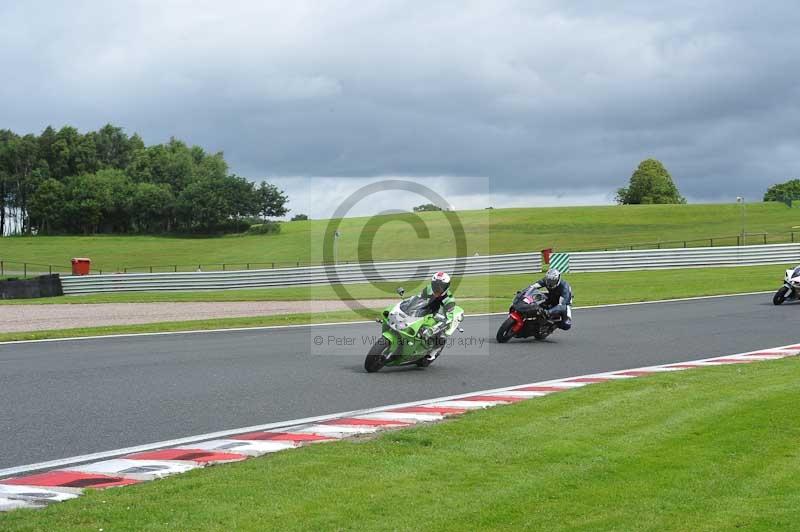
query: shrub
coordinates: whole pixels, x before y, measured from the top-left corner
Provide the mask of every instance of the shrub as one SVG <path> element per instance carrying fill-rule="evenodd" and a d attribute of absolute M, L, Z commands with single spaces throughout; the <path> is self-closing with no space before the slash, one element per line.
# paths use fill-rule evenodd
<path fill-rule="evenodd" d="M 281 230 L 281 226 L 280 223 L 272 221 L 265 221 L 265 222 L 258 224 L 251 225 L 247 232 L 250 234 L 262 235 L 269 234 L 279 234 Z"/>

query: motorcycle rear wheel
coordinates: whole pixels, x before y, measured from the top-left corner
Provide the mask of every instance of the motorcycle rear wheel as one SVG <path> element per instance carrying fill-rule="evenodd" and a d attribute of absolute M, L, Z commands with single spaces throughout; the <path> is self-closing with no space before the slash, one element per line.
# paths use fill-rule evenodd
<path fill-rule="evenodd" d="M 385 338 L 381 338 L 373 344 L 368 353 L 365 360 L 364 365 L 365 370 L 369 373 L 377 372 L 384 367 L 385 363 L 384 355 L 388 349 L 390 349 L 391 345 Z"/>
<path fill-rule="evenodd" d="M 505 343 L 509 341 L 515 334 L 513 330 L 514 323 L 516 323 L 514 319 L 509 317 L 503 322 L 498 330 L 496 335 L 496 339 L 498 343 Z"/>
<path fill-rule="evenodd" d="M 789 291 L 788 287 L 784 286 L 780 288 L 776 292 L 773 297 L 773 304 L 777 306 L 782 304 L 786 300 L 787 292 Z"/>

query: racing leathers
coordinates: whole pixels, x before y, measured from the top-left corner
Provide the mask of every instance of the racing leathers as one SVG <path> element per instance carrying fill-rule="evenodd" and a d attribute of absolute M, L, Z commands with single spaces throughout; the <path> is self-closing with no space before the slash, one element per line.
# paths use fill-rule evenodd
<path fill-rule="evenodd" d="M 535 282 L 533 288 L 547 288 L 547 298 L 542 307 L 547 310 L 549 319 L 553 321 L 558 328 L 564 330 L 568 330 L 572 327 L 571 305 L 573 296 L 571 286 L 562 278 L 556 286 L 551 289 L 546 287 L 545 278 Z"/>
<path fill-rule="evenodd" d="M 447 326 L 444 329 L 434 341 L 438 342 L 442 346 L 434 351 L 427 357 L 429 361 L 435 360 L 441 353 L 445 346 L 445 331 L 448 331 L 457 325 L 454 320 L 453 311 L 456 305 L 452 292 L 448 289 L 438 296 L 435 295 L 431 285 L 429 283 L 422 291 L 420 296 L 428 300 L 427 308 L 429 313 L 434 315 L 437 319 L 445 322 Z"/>

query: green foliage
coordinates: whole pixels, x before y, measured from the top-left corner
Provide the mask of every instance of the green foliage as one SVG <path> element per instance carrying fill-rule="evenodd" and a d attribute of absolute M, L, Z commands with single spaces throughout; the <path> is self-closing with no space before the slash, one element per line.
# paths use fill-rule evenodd
<path fill-rule="evenodd" d="M 247 232 L 248 234 L 261 235 L 272 234 L 276 234 L 280 233 L 281 229 L 281 224 L 277 222 L 268 220 L 262 223 L 258 224 L 251 225 Z"/>
<path fill-rule="evenodd" d="M 275 186 L 264 181 L 262 181 L 257 191 L 258 196 L 257 211 L 264 219 L 271 217 L 278 217 L 286 215 L 289 211 L 285 206 L 288 199 L 283 192 Z"/>
<path fill-rule="evenodd" d="M 618 189 L 616 199 L 619 204 L 681 204 L 686 203 L 685 199 L 681 196 L 669 173 L 660 161 L 653 159 L 646 159 L 640 163 L 638 167 L 631 177 L 629 187 Z"/>
<path fill-rule="evenodd" d="M 51 178 L 44 181 L 36 190 L 31 198 L 30 211 L 30 215 L 32 219 L 37 221 L 40 228 L 40 233 L 47 234 L 55 228 L 61 227 L 63 222 L 64 210 L 63 206 L 66 198 L 66 189 L 64 184 Z"/>
<path fill-rule="evenodd" d="M 287 197 L 273 185 L 263 181 L 258 189 L 244 178 L 230 174 L 222 153 L 208 154 L 199 146 L 189 146 L 174 137 L 166 144 L 146 147 L 138 135 L 128 137 L 121 128 L 108 124 L 97 131 L 83 134 L 73 127 L 66 126 L 57 131 L 49 126 L 39 135 L 20 136 L 8 130 L 0 130 L 0 236 L 7 233 L 7 212 L 11 212 L 23 234 L 63 234 L 245 231 L 250 225 L 243 219 L 256 216 L 281 216 L 287 213 Z"/>
<path fill-rule="evenodd" d="M 791 206 L 792 201 L 800 199 L 800 179 L 794 179 L 769 187 L 764 196 L 763 201 L 780 201 L 786 203 Z"/>
<path fill-rule="evenodd" d="M 413 212 L 418 212 L 441 211 L 442 209 L 438 206 L 434 204 L 428 203 L 413 207 Z"/>
<path fill-rule="evenodd" d="M 309 220 L 308 215 L 304 214 L 297 214 L 291 218 L 291 221 L 300 221 Z"/>

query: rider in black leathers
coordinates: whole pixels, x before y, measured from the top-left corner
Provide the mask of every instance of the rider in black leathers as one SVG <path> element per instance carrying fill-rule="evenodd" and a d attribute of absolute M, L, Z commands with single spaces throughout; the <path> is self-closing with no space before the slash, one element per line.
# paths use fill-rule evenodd
<path fill-rule="evenodd" d="M 543 287 L 547 288 L 547 299 L 542 307 L 546 309 L 548 313 L 549 319 L 553 321 L 558 328 L 564 330 L 569 330 L 572 326 L 571 305 L 573 296 L 571 287 L 568 282 L 562 279 L 559 270 L 552 268 L 546 273 L 545 277 L 535 282 L 532 286 L 535 288 L 539 288 Z"/>

